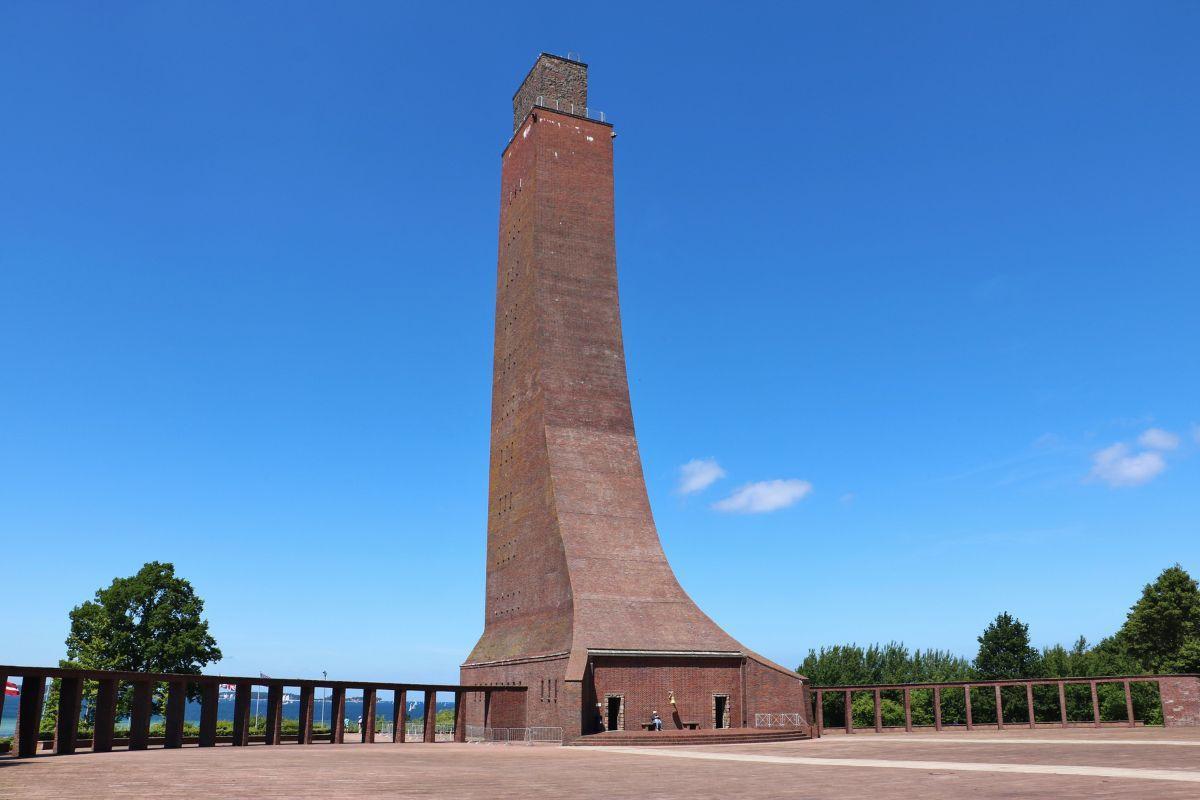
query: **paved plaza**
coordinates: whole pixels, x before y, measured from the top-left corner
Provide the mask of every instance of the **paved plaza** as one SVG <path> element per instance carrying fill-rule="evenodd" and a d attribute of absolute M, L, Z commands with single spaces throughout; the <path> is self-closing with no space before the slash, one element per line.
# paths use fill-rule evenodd
<path fill-rule="evenodd" d="M 0 798 L 193 798 L 206 795 L 234 798 L 453 798 L 457 800 L 547 797 L 596 798 L 1047 798 L 1195 798 L 1200 796 L 1200 729 L 1080 729 L 928 734 L 866 734 L 828 736 L 818 741 L 672 748 L 580 748 L 545 746 L 458 744 L 361 744 L 166 750 L 0 760 Z"/>

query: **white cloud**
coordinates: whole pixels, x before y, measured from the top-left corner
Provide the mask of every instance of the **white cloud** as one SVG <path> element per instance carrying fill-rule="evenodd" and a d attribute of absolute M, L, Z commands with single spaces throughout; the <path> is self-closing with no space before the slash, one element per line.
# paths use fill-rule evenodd
<path fill-rule="evenodd" d="M 1173 433 L 1160 428 L 1149 428 L 1141 434 L 1137 442 L 1143 447 L 1154 450 L 1174 450 L 1180 445 L 1180 437 Z"/>
<path fill-rule="evenodd" d="M 707 459 L 693 459 L 680 467 L 680 477 L 677 491 L 682 494 L 689 494 L 701 491 L 727 475 L 714 458 Z"/>
<path fill-rule="evenodd" d="M 854 492 L 845 492 L 839 499 L 842 504 L 848 505 L 852 504 L 856 500 L 856 496 Z"/>
<path fill-rule="evenodd" d="M 712 508 L 725 512 L 750 513 L 765 513 L 788 507 L 799 501 L 812 491 L 812 484 L 807 481 L 796 479 L 784 479 L 751 483 L 741 487 L 728 497 L 714 504 Z"/>
<path fill-rule="evenodd" d="M 1032 445 L 1034 449 L 1042 450 L 1043 449 L 1055 449 L 1062 445 L 1062 437 L 1057 434 L 1051 432 L 1047 432 L 1036 438 Z"/>
<path fill-rule="evenodd" d="M 1113 487 L 1123 487 L 1140 485 L 1150 481 L 1165 470 L 1166 462 L 1160 453 L 1151 451 L 1131 453 L 1128 444 L 1117 443 L 1094 453 L 1091 477 L 1102 481 Z"/>

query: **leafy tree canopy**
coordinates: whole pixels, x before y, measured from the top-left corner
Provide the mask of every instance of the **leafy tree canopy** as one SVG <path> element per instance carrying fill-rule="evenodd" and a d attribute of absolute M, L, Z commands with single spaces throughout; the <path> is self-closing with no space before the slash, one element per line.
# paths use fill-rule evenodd
<path fill-rule="evenodd" d="M 1154 672 L 1188 672 L 1200 670 L 1200 589 L 1195 581 L 1180 565 L 1176 564 L 1162 572 L 1154 582 L 1145 586 L 1141 598 L 1133 605 L 1123 626 L 1116 636 L 1114 645 L 1139 662 L 1144 669 Z"/>
<path fill-rule="evenodd" d="M 967 660 L 939 650 L 911 651 L 902 643 L 890 642 L 884 645 L 871 645 L 865 648 L 857 645 L 837 645 L 810 651 L 797 671 L 809 678 L 816 685 L 882 684 L 965 680 L 971 678 L 971 667 Z"/>
<path fill-rule="evenodd" d="M 1020 678 L 1094 677 L 1154 673 L 1200 673 L 1200 587 L 1178 564 L 1163 571 L 1155 582 L 1146 586 L 1141 599 L 1132 607 L 1122 629 L 1094 646 L 1081 636 L 1072 646 L 1052 645 L 1039 652 L 1030 646 L 1029 627 L 1005 612 L 996 617 L 978 639 L 980 648 L 974 663 L 942 650 L 910 651 L 901 642 L 867 646 L 839 645 L 811 650 L 797 670 L 818 686 L 918 683 Z M 1090 701 L 1086 702 L 1076 716 L 1090 715 Z M 842 701 L 826 697 L 832 708 Z M 1135 703 L 1141 690 L 1134 685 Z"/>
<path fill-rule="evenodd" d="M 980 646 L 974 665 L 979 677 L 986 680 L 1033 677 L 1038 673 L 1040 656 L 1037 650 L 1030 645 L 1029 626 L 1006 612 L 1002 612 L 987 626 L 978 640 Z"/>
<path fill-rule="evenodd" d="M 85 668 L 198 674 L 203 666 L 222 657 L 202 615 L 203 603 L 187 580 L 177 577 L 171 563 L 149 562 L 131 577 L 114 579 L 110 586 L 97 590 L 94 600 L 83 603 L 70 612 L 70 632 L 66 642 L 68 660 Z"/>

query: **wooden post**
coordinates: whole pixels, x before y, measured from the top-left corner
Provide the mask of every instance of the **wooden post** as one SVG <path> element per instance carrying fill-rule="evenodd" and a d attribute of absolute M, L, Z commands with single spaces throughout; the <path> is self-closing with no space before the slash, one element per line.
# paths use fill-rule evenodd
<path fill-rule="evenodd" d="M 995 693 L 996 711 L 997 724 L 998 730 L 1004 730 L 1004 724 L 1002 702 L 1002 693 L 1001 686 L 998 684 L 994 686 Z"/>
<path fill-rule="evenodd" d="M 331 689 L 330 702 L 330 709 L 331 743 L 336 744 L 344 743 L 345 687 L 336 686 Z"/>
<path fill-rule="evenodd" d="M 1131 685 L 1129 680 L 1123 680 L 1123 686 L 1126 706 L 1128 727 L 1135 727 L 1136 724 L 1134 708 L 1131 693 Z"/>
<path fill-rule="evenodd" d="M 823 691 L 818 689 L 816 693 L 816 718 L 818 737 L 822 735 L 824 728 L 823 695 Z"/>
<path fill-rule="evenodd" d="M 154 684 L 148 680 L 134 681 L 130 719 L 129 750 L 144 750 L 148 748 L 149 729 L 152 707 L 152 699 Z"/>
<path fill-rule="evenodd" d="M 466 693 L 461 690 L 455 692 L 455 710 L 453 742 L 466 743 Z"/>
<path fill-rule="evenodd" d="M 436 691 L 426 689 L 425 694 L 424 733 L 423 741 L 427 743 L 432 743 L 436 741 L 435 737 L 436 731 Z"/>
<path fill-rule="evenodd" d="M 852 698 L 850 689 L 844 692 L 844 698 L 845 732 L 848 734 L 853 734 Z"/>
<path fill-rule="evenodd" d="M 173 681 L 169 683 L 165 712 L 165 735 L 164 748 L 181 748 L 183 744 L 184 722 L 188 683 L 180 681 Z"/>
<path fill-rule="evenodd" d="M 1090 690 L 1093 713 L 1093 725 L 1098 729 L 1101 725 L 1101 718 L 1097 692 L 1097 682 L 1093 680 L 1090 683 Z"/>
<path fill-rule="evenodd" d="M 941 691 L 942 687 L 936 685 L 933 690 L 934 696 L 933 695 L 935 728 L 936 731 L 941 731 L 943 726 L 942 719 L 942 704 Z"/>
<path fill-rule="evenodd" d="M 405 728 L 407 721 L 407 690 L 400 688 L 395 688 L 394 693 L 393 726 L 394 730 L 393 739 L 393 743 L 401 743 L 405 742 Z"/>
<path fill-rule="evenodd" d="M 906 687 L 903 691 L 903 697 L 905 724 L 905 730 L 908 732 L 912 732 L 913 728 L 912 722 L 910 689 Z"/>
<path fill-rule="evenodd" d="M 98 681 L 98 687 L 95 714 L 95 718 L 92 753 L 111 752 L 113 745 L 117 702 L 119 690 L 118 680 L 113 679 L 107 679 Z"/>
<path fill-rule="evenodd" d="M 360 734 L 362 743 L 373 743 L 375 738 L 375 725 L 376 691 L 374 688 L 364 688 L 363 693 L 363 703 L 362 722 Z"/>
<path fill-rule="evenodd" d="M 75 677 L 65 677 L 60 679 L 60 690 L 57 713 L 55 754 L 64 755 L 72 754 L 76 751 L 83 684 L 82 679 Z"/>
<path fill-rule="evenodd" d="M 1035 709 L 1033 693 L 1033 685 L 1031 681 L 1030 683 L 1025 684 L 1028 713 L 1028 727 L 1032 729 L 1035 727 Z"/>
<path fill-rule="evenodd" d="M 874 727 L 876 732 L 878 733 L 882 732 L 881 699 L 881 691 L 877 688 L 873 690 L 874 712 Z"/>
<path fill-rule="evenodd" d="M 1063 681 L 1059 681 L 1057 685 L 1059 698 L 1060 710 L 1061 727 L 1067 727 L 1068 721 L 1067 706 L 1065 696 L 1065 684 Z"/>
<path fill-rule="evenodd" d="M 16 746 L 17 756 L 23 758 L 36 756 L 39 745 L 40 726 L 45 692 L 46 676 L 37 674 L 22 676 L 16 733 Z"/>
<path fill-rule="evenodd" d="M 249 738 L 250 712 L 252 684 L 245 682 L 237 682 L 235 686 L 234 715 L 232 734 L 232 745 L 237 746 L 248 746 Z"/>
<path fill-rule="evenodd" d="M 315 687 L 310 685 L 300 687 L 300 693 L 298 713 L 298 728 L 297 743 L 305 745 L 312 745 L 314 700 L 315 692 Z"/>
<path fill-rule="evenodd" d="M 965 698 L 966 720 L 966 729 L 969 731 L 973 730 L 972 706 L 971 701 L 971 686 L 967 684 L 964 688 Z"/>
<path fill-rule="evenodd" d="M 282 707 L 283 685 L 271 683 L 267 688 L 267 701 L 264 731 L 264 742 L 268 745 L 276 745 L 280 743 L 280 739 L 282 724 Z"/>
<path fill-rule="evenodd" d="M 7 691 L 0 691 L 0 719 L 3 719 L 3 711 L 7 694 Z M 9 676 L 5 674 L 0 674 L 0 684 L 7 690 L 7 680 Z"/>
<path fill-rule="evenodd" d="M 216 728 L 218 715 L 219 697 L 219 684 L 214 682 L 205 682 L 200 686 L 201 698 L 201 710 L 199 728 L 199 747 L 212 747 L 216 745 Z"/>

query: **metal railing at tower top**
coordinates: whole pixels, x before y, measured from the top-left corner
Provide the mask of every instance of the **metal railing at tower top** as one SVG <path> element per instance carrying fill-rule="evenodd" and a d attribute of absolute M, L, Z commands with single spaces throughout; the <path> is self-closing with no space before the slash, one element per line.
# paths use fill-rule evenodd
<path fill-rule="evenodd" d="M 43 749 L 42 716 L 53 717 L 53 738 L 45 741 L 58 756 L 86 748 L 102 753 L 124 745 L 130 750 L 144 750 L 155 744 L 174 749 L 191 743 L 207 748 L 222 743 L 245 745 L 259 741 L 270 746 L 285 743 L 310 744 L 319 740 L 340 744 L 345 742 L 347 702 L 362 703 L 361 742 L 374 743 L 376 733 L 389 729 L 399 733 L 391 738 L 396 744 L 416 739 L 408 737 L 408 699 L 424 701 L 424 717 L 413 729 L 425 743 L 435 742 L 438 733 L 450 733 L 454 741 L 465 742 L 467 698 L 482 693 L 484 722 L 492 697 L 528 691 L 522 685 L 453 685 L 386 682 L 161 673 L 0 665 L 0 680 L 7 688 L 0 696 L 0 718 L 7 699 L 17 704 L 15 756 L 28 758 Z M 437 724 L 438 692 L 454 695 L 454 724 Z M 375 712 L 379 691 L 393 692 L 393 718 L 380 724 Z M 232 701 L 232 725 L 218 733 L 218 710 L 222 701 Z M 265 720 L 260 734 L 250 718 L 254 699 L 265 700 Z M 328 708 L 328 732 L 318 732 L 314 713 L 318 701 Z M 199 724 L 185 723 L 189 695 L 199 698 Z M 87 710 L 91 730 L 80 731 L 85 687 L 95 694 Z M 285 733 L 283 707 L 297 703 L 296 725 Z M 151 718 L 162 717 L 161 730 L 152 734 Z M 52 680 L 56 702 L 48 703 L 47 682 Z M 362 693 L 360 698 L 346 697 L 349 688 Z M 297 696 L 285 695 L 284 689 L 298 689 Z M 21 683 L 8 688 L 10 678 L 19 678 Z M 118 712 L 124 697 L 129 711 Z M 118 736 L 118 721 L 127 720 Z"/>
<path fill-rule="evenodd" d="M 535 102 L 535 106 L 553 110 L 579 117 L 606 123 L 607 121 L 605 112 L 600 111 L 565 100 L 539 95 Z"/>

